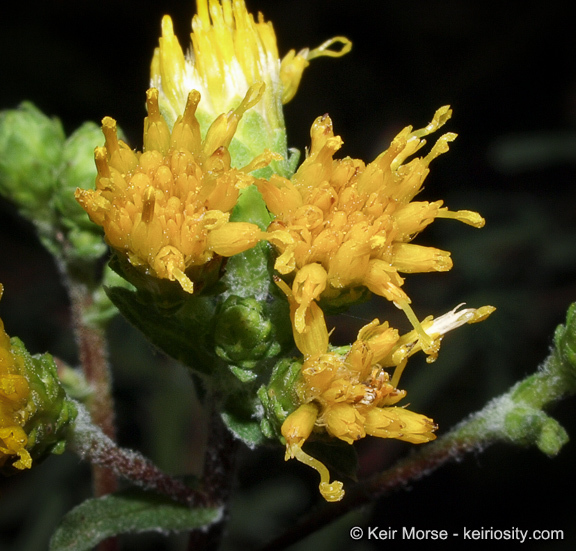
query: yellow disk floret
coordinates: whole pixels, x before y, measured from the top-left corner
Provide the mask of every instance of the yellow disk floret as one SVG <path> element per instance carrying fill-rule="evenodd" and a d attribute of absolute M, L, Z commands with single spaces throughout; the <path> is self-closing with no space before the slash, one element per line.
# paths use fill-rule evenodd
<path fill-rule="evenodd" d="M 351 47 L 350 41 L 343 37 L 336 37 L 311 50 L 306 48 L 299 51 L 291 50 L 283 59 L 279 58 L 276 36 L 271 22 L 265 21 L 262 13 L 256 18 L 247 10 L 244 0 L 197 0 L 197 13 L 192 20 L 191 46 L 189 54 L 185 54 L 174 32 L 172 20 L 167 14 L 162 20 L 162 34 L 151 65 L 151 85 L 159 89 L 161 94 L 160 106 L 170 125 L 183 110 L 188 93 L 193 89 L 200 90 L 206 102 L 202 108 L 212 115 L 228 111 L 246 92 L 254 83 L 265 83 L 266 90 L 262 102 L 255 108 L 271 128 L 283 128 L 282 104 L 287 102 L 295 95 L 303 73 L 311 60 L 323 56 L 338 57 L 348 52 Z"/>

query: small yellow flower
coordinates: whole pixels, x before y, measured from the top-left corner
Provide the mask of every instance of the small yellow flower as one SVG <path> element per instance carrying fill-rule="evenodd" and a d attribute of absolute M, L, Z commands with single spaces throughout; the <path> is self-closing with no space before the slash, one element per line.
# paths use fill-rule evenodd
<path fill-rule="evenodd" d="M 265 83 L 266 89 L 263 100 L 256 108 L 264 114 L 264 119 L 277 126 L 278 121 L 283 121 L 281 104 L 289 101 L 295 94 L 304 70 L 312 59 L 322 56 L 340 57 L 350 50 L 351 45 L 347 38 L 335 37 L 313 50 L 306 48 L 297 53 L 293 49 L 280 61 L 277 47 L 276 36 L 271 22 L 264 21 L 263 14 L 258 14 L 258 21 L 248 12 L 244 0 L 197 0 L 197 14 L 192 18 L 191 49 L 186 57 L 174 32 L 171 18 L 167 14 L 162 21 L 162 35 L 159 46 L 155 51 L 151 67 L 151 86 L 158 88 L 161 94 L 160 107 L 170 126 L 184 109 L 188 93 L 194 89 L 200 92 L 205 101 L 202 107 L 212 118 L 233 108 L 254 83 Z M 336 43 L 343 44 L 340 52 L 329 49 Z"/>
<path fill-rule="evenodd" d="M 23 374 L 22 360 L 13 354 L 10 340 L 4 329 L 4 326 L 0 318 L 0 468 L 8 461 L 12 462 L 12 466 L 21 470 L 32 467 L 32 459 L 27 449 L 28 437 L 23 427 L 34 412 L 31 408 L 30 389 L 27 380 Z M 0 283 L 0 299 L 4 289 Z"/>
<path fill-rule="evenodd" d="M 305 357 L 295 389 L 301 405 L 285 419 L 281 429 L 287 447 L 286 458 L 294 458 L 315 468 L 321 475 L 320 493 L 329 501 L 339 500 L 345 495 L 340 482 L 329 483 L 329 472 L 323 464 L 303 451 L 302 446 L 314 432 L 323 431 L 350 444 L 368 435 L 384 438 L 392 438 L 418 444 L 433 440 L 436 426 L 430 418 L 395 405 L 406 396 L 406 391 L 398 389 L 399 379 L 410 355 L 424 348 L 420 333 L 414 330 L 402 336 L 385 322 L 373 321 L 359 330 L 358 337 L 346 353 L 330 348 L 328 334 L 323 314 L 319 306 L 313 302 L 307 310 L 304 321 L 309 330 L 301 334 L 294 328 L 295 342 Z M 442 338 L 447 332 L 464 324 L 484 320 L 494 309 L 491 305 L 478 309 L 453 310 L 436 319 L 430 317 L 421 322 L 422 329 L 433 346 L 425 350 L 436 358 Z M 298 304 L 290 288 L 278 278 L 277 283 L 289 298 L 292 320 L 296 314 Z M 393 367 L 392 375 L 387 371 Z"/>
<path fill-rule="evenodd" d="M 430 161 L 448 150 L 448 143 L 457 136 L 450 132 L 440 137 L 427 155 L 410 159 L 425 143 L 423 137 L 435 131 L 449 119 L 452 111 L 446 106 L 438 110 L 430 124 L 417 131 L 408 126 L 398 134 L 388 149 L 366 166 L 361 160 L 346 158 L 338 160 L 332 158 L 342 145 L 342 138 L 334 135 L 330 118 L 326 116 L 317 118 L 311 129 L 311 146 L 308 156 L 290 180 L 276 175 L 257 184 L 270 211 L 276 217 L 268 229 L 279 234 L 283 231 L 293 238 L 274 242 L 279 254 L 274 267 L 292 283 L 292 292 L 298 305 L 294 321 L 298 333 L 306 331 L 305 319 L 312 303 L 321 299 L 329 302 L 342 294 L 364 288 L 391 301 L 405 312 L 416 329 L 419 324 L 409 305 L 411 300 L 401 288 L 404 280 L 399 273 L 446 271 L 452 266 L 449 252 L 411 243 L 414 237 L 437 218 L 453 218 L 476 227 L 482 227 L 485 221 L 479 214 L 469 211 L 451 212 L 441 202 L 413 201 L 428 174 Z"/>
<path fill-rule="evenodd" d="M 243 113 L 261 99 L 262 86 L 253 85 L 238 108 L 215 119 L 203 140 L 195 114 L 201 95 L 196 91 L 190 92 L 185 109 L 171 131 L 159 111 L 157 89 L 147 91 L 148 114 L 144 126 L 144 152 L 134 152 L 118 138 L 115 121 L 108 116 L 102 121 L 106 144 L 96 149 L 95 156 L 98 173 L 95 190 L 77 189 L 76 198 L 94 222 L 103 227 L 108 243 L 135 267 L 156 278 L 177 281 L 186 292 L 194 293 L 194 279 L 202 279 L 201 275 L 207 266 L 216 264 L 216 270 L 221 259 L 247 250 L 266 236 L 255 224 L 229 221 L 230 213 L 236 204 L 240 191 L 255 182 L 250 172 L 267 165 L 275 156 L 267 150 L 241 169 L 232 168 L 228 147 Z"/>
<path fill-rule="evenodd" d="M 191 47 L 186 56 L 175 34 L 171 18 L 166 15 L 161 22 L 162 34 L 151 64 L 151 85 L 160 91 L 159 108 L 170 128 L 184 108 L 190 90 L 198 90 L 204 98 L 197 115 L 203 134 L 215 117 L 236 107 L 251 86 L 258 84 L 264 87 L 262 100 L 241 121 L 231 146 L 233 153 L 233 166 L 241 166 L 267 148 L 281 155 L 283 159 L 271 163 L 272 171 L 285 175 L 292 173 L 288 150 L 282 106 L 295 95 L 304 70 L 312 59 L 323 56 L 338 57 L 348 52 L 351 47 L 350 41 L 342 37 L 335 37 L 312 50 L 306 48 L 296 53 L 293 49 L 281 60 L 278 53 L 276 36 L 271 22 L 266 22 L 260 13 L 257 19 L 248 12 L 244 0 L 197 0 L 197 13 L 192 20 Z M 331 48 L 336 44 L 341 44 L 340 50 Z"/>

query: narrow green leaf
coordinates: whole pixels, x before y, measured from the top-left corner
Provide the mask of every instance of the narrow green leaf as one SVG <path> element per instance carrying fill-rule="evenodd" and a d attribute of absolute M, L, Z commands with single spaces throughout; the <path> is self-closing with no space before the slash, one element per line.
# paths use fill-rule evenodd
<path fill-rule="evenodd" d="M 89 551 L 100 542 L 110 537 L 127 533 L 137 533 L 149 531 L 172 532 L 189 531 L 209 525 L 220 518 L 221 512 L 219 508 L 191 509 L 168 498 L 137 489 L 132 489 L 119 493 L 85 501 L 66 515 L 50 541 L 50 551 Z"/>

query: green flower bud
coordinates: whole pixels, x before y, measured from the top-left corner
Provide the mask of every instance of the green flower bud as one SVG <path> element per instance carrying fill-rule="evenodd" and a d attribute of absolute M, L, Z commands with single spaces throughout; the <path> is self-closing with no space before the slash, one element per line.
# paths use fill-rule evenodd
<path fill-rule="evenodd" d="M 536 442 L 536 444 L 540 451 L 550 456 L 554 456 L 558 454 L 562 447 L 569 441 L 569 437 L 565 429 L 554 419 L 549 417 L 540 425 L 540 430 Z"/>
<path fill-rule="evenodd" d="M 50 201 L 57 180 L 58 167 L 61 161 L 65 136 L 60 120 L 46 116 L 30 103 L 24 101 L 18 109 L 5 111 L 0 114 L 0 192 L 15 203 L 23 215 L 37 223 L 51 222 L 52 218 L 51 211 L 45 207 Z"/>
<path fill-rule="evenodd" d="M 557 327 L 554 338 L 555 346 L 559 353 L 562 361 L 558 365 L 562 372 L 563 379 L 570 387 L 572 392 L 576 392 L 576 303 L 573 303 L 568 310 L 565 325 L 561 325 Z"/>
<path fill-rule="evenodd" d="M 568 436 L 564 428 L 556 421 L 541 410 L 525 406 L 519 405 L 507 414 L 505 418 L 505 428 L 506 432 L 513 442 L 523 445 L 535 445 L 544 453 L 551 456 L 556 455 L 568 440 Z"/>
<path fill-rule="evenodd" d="M 216 320 L 214 336 L 216 353 L 225 362 L 249 369 L 256 367 L 261 359 L 273 356 L 280 352 L 280 344 L 276 341 L 274 327 L 265 314 L 263 304 L 254 299 L 231 296 L 223 304 Z"/>
<path fill-rule="evenodd" d="M 103 142 L 102 132 L 99 126 L 91 122 L 86 122 L 71 135 L 65 142 L 61 161 L 61 170 L 59 176 L 59 181 L 54 200 L 55 207 L 63 215 L 64 224 L 92 230 L 96 226 L 89 220 L 88 216 L 75 199 L 74 194 L 78 187 L 89 187 L 93 188 L 97 173 L 94 160 L 94 148 Z"/>

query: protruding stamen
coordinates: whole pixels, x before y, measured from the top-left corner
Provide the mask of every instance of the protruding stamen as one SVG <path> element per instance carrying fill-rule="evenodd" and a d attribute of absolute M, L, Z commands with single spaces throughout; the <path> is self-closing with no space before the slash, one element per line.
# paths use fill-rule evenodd
<path fill-rule="evenodd" d="M 325 499 L 330 502 L 340 501 L 344 496 L 343 483 L 336 480 L 330 484 L 330 475 L 326 466 L 318 460 L 308 455 L 297 445 L 287 445 L 286 460 L 292 457 L 316 470 L 320 474 L 321 480 L 319 487 L 320 492 Z"/>
<path fill-rule="evenodd" d="M 400 309 L 403 310 L 408 319 L 418 334 L 420 338 L 421 346 L 422 350 L 425 352 L 432 347 L 433 341 L 431 337 L 426 333 L 417 317 L 407 301 L 405 300 L 398 300 L 393 303 Z"/>
<path fill-rule="evenodd" d="M 336 36 L 326 41 L 316 48 L 306 53 L 304 57 L 309 61 L 319 57 L 340 57 L 351 51 L 352 43 L 348 38 L 341 36 Z M 330 47 L 337 43 L 341 44 L 341 50 L 331 50 Z"/>

